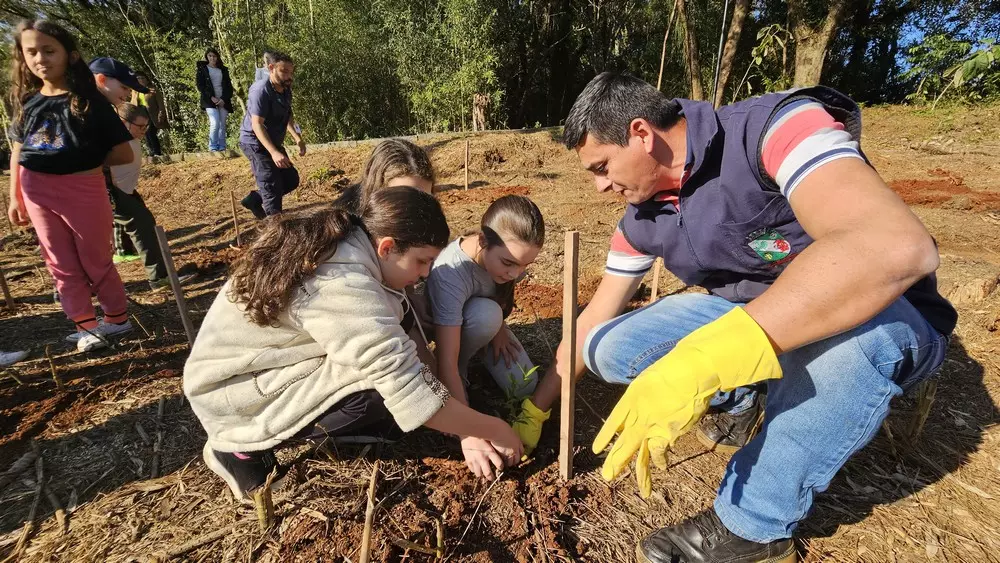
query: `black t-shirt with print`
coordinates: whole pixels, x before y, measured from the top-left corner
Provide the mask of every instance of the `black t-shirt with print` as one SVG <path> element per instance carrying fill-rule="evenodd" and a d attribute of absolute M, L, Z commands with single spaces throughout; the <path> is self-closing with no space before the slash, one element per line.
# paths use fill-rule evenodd
<path fill-rule="evenodd" d="M 70 174 L 100 167 L 113 147 L 131 140 L 131 135 L 109 102 L 102 97 L 91 99 L 83 121 L 72 115 L 69 95 L 46 96 L 36 92 L 24 104 L 21 120 L 11 125 L 11 136 L 14 142 L 22 143 L 19 165 L 33 171 L 52 174 Z"/>

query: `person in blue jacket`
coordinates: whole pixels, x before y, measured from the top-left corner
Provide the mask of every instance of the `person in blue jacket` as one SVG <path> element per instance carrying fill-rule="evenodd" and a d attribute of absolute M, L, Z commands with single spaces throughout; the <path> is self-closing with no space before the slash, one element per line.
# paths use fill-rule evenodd
<path fill-rule="evenodd" d="M 714 110 L 711 103 L 664 97 L 657 89 L 634 77 L 606 72 L 593 79 L 576 100 L 565 122 L 564 141 L 593 175 L 598 191 L 617 193 L 628 205 L 611 238 L 605 273 L 595 295 L 578 319 L 576 378 L 585 366 L 603 379 L 629 386 L 593 442 L 594 452 L 602 452 L 618 436 L 603 465 L 603 476 L 611 481 L 634 460 L 641 495 L 651 494 L 649 461 L 663 468 L 667 450 L 680 434 L 696 427 L 699 439 L 711 448 L 734 450 L 713 506 L 690 520 L 655 531 L 637 544 L 639 562 L 795 562 L 794 531 L 843 464 L 876 435 L 893 399 L 940 368 L 958 314 L 936 289 L 937 246 L 921 222 L 876 173 L 860 148 L 861 114 L 855 102 L 830 88 L 816 87 L 764 95 Z M 514 426 L 528 450 L 534 447 L 560 389 L 560 361 L 568 344 L 563 341 L 555 361 L 530 398 L 525 399 Z M 620 315 L 657 256 L 684 284 L 701 286 L 710 292 L 671 295 L 625 315 Z"/>

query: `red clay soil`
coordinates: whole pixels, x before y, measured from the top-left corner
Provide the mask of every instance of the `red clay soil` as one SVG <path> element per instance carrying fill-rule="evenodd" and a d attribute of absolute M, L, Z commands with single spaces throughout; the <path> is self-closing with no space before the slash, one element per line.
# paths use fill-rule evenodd
<path fill-rule="evenodd" d="M 1000 193 L 974 191 L 965 184 L 962 177 L 940 168 L 928 170 L 927 174 L 938 178 L 933 179 L 908 179 L 892 181 L 888 185 L 908 204 L 928 207 L 983 211 L 1000 209 Z"/>

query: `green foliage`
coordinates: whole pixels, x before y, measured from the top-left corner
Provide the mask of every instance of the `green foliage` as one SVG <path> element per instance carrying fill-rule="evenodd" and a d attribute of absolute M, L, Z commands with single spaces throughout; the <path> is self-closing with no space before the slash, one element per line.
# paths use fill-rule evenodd
<path fill-rule="evenodd" d="M 929 36 L 922 42 L 910 48 L 906 54 L 910 67 L 903 77 L 917 83 L 914 90 L 906 99 L 913 101 L 927 101 L 932 100 L 936 103 L 946 96 L 963 101 L 978 101 L 997 97 L 1000 93 L 1000 67 L 995 63 L 1000 55 L 1000 46 L 991 39 L 982 40 L 975 44 L 964 40 L 954 39 L 942 34 Z"/>
<path fill-rule="evenodd" d="M 788 71 L 788 57 L 789 43 L 792 39 L 791 33 L 779 24 L 772 24 L 760 29 L 756 35 L 757 43 L 751 51 L 750 63 L 741 81 L 737 86 L 734 92 L 734 97 L 738 97 L 743 94 L 748 97 L 757 94 L 753 88 L 753 78 L 763 86 L 760 93 L 771 91 L 787 89 L 791 83 L 791 77 Z"/>
<path fill-rule="evenodd" d="M 8 30 L 21 17 L 43 15 L 75 30 L 86 56 L 111 55 L 151 75 L 165 99 L 173 128 L 161 136 L 168 151 L 204 150 L 209 126 L 195 87 L 195 67 L 207 47 L 218 47 L 234 81 L 236 113 L 228 119 L 231 140 L 240 126 L 246 94 L 265 47 L 288 52 L 296 60 L 294 111 L 308 142 L 469 129 L 474 96 L 488 97 L 486 116 L 488 128 L 559 125 L 583 86 L 600 71 L 627 71 L 655 84 L 659 70 L 662 41 L 675 0 L 617 0 L 613 1 L 545 0 L 92 0 L 82 1 L 24 0 L 0 3 L 0 23 Z M 862 101 L 886 101 L 902 91 L 915 91 L 911 99 L 938 99 L 944 94 L 971 101 L 994 97 L 998 89 L 996 46 L 962 39 L 994 35 L 997 7 L 989 0 L 874 0 L 852 5 L 827 53 L 825 81 Z M 786 0 L 754 1 L 739 42 L 733 66 L 726 99 L 734 99 L 788 87 L 795 60 Z M 724 0 L 684 0 L 700 53 L 700 71 L 706 90 L 711 91 Z M 689 96 L 682 27 L 675 21 L 666 50 L 661 91 L 672 98 Z M 926 32 L 928 38 L 904 53 L 900 47 L 906 25 Z M 821 17 L 827 3 L 807 0 L 809 13 Z M 0 93 L 7 92 L 6 77 L 0 79 Z"/>

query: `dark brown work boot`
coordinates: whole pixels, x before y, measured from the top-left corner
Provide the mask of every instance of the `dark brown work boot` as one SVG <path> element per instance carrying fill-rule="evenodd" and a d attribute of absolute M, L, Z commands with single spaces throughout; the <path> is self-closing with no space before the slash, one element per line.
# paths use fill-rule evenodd
<path fill-rule="evenodd" d="M 738 414 L 734 414 L 724 411 L 710 412 L 704 416 L 700 422 L 696 431 L 696 437 L 701 443 L 711 450 L 728 454 L 734 453 L 749 442 L 760 430 L 764 417 L 764 402 L 765 394 L 759 391 L 754 393 L 753 404 Z"/>
<path fill-rule="evenodd" d="M 762 544 L 743 539 L 729 531 L 722 523 L 713 510 L 709 509 L 693 518 L 675 526 L 658 529 L 640 541 L 636 549 L 638 563 L 795 563 L 797 559 L 793 541 L 789 538 Z"/>

